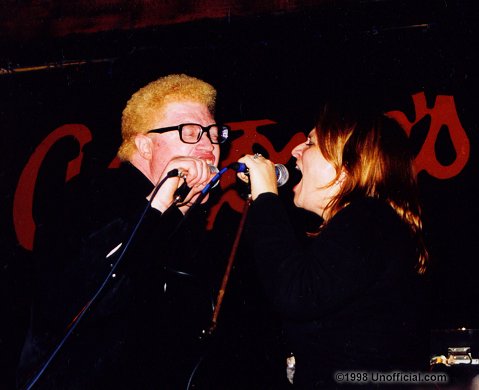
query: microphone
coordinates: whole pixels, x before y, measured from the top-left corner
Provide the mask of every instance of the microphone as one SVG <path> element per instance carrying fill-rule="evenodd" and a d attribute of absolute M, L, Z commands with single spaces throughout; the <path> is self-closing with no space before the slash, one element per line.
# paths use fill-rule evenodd
<path fill-rule="evenodd" d="M 174 194 L 173 201 L 174 204 L 182 202 L 186 197 L 190 191 L 191 189 L 187 184 L 185 180 L 180 187 L 176 190 Z M 216 166 L 209 164 L 208 163 L 208 167 L 211 174 L 216 174 L 220 171 L 219 170 Z M 182 177 L 184 177 L 183 173 L 179 168 L 177 175 L 177 176 Z M 219 182 L 218 181 L 210 188 L 214 188 Z"/>
<path fill-rule="evenodd" d="M 184 172 L 180 169 L 182 168 L 175 168 L 168 172 L 167 175 L 169 177 L 177 177 L 184 178 Z M 211 164 L 207 164 L 211 174 L 215 174 L 219 172 L 219 169 L 215 166 Z"/>
<path fill-rule="evenodd" d="M 289 179 L 289 173 L 285 165 L 281 164 L 275 164 L 275 172 L 277 180 L 277 184 L 279 188 L 280 187 L 283 186 Z M 238 172 L 242 172 L 248 174 L 248 167 L 243 163 L 235 162 L 237 163 L 232 163 L 229 167 L 232 169 L 236 170 Z"/>

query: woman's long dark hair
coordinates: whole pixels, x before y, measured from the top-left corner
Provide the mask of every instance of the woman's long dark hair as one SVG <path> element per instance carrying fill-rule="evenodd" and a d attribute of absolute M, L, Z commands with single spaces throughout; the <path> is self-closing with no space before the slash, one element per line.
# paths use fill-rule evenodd
<path fill-rule="evenodd" d="M 396 121 L 382 114 L 377 115 L 363 111 L 341 109 L 330 104 L 323 107 L 315 127 L 317 133 L 318 145 L 324 157 L 335 167 L 337 175 L 330 185 L 340 179 L 342 183 L 340 191 L 330 202 L 327 207 L 329 215 L 332 216 L 355 199 L 367 197 L 379 198 L 388 202 L 410 229 L 417 243 L 419 253 L 417 269 L 420 274 L 425 272 L 428 255 L 423 241 L 421 211 L 419 203 L 416 177 L 413 166 L 413 156 L 408 146 L 408 139 L 405 132 Z"/>

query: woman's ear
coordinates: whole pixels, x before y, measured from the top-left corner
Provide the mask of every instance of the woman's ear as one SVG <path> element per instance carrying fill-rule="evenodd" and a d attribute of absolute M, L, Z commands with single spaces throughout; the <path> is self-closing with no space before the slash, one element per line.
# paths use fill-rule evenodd
<path fill-rule="evenodd" d="M 138 134 L 135 138 L 135 143 L 137 150 L 139 154 L 142 158 L 147 160 L 151 160 L 153 153 L 153 142 L 151 138 L 143 134 Z"/>

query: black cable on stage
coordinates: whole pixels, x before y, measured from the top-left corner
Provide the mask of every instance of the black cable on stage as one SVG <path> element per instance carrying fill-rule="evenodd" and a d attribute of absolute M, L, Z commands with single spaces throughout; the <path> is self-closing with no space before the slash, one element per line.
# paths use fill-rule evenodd
<path fill-rule="evenodd" d="M 154 198 L 163 184 L 170 178 L 180 176 L 180 173 L 178 169 L 173 169 L 157 184 L 145 208 L 141 214 L 140 217 L 122 250 L 107 276 L 91 299 L 90 299 L 75 317 L 69 327 L 67 332 L 57 345 L 41 368 L 27 384 L 25 388 L 26 390 L 30 390 L 40 378 L 73 332 L 87 311 L 95 302 L 97 298 L 102 292 L 108 282 L 118 267 L 131 243 L 147 212 L 150 208 Z M 172 207 L 170 206 L 165 212 Z"/>

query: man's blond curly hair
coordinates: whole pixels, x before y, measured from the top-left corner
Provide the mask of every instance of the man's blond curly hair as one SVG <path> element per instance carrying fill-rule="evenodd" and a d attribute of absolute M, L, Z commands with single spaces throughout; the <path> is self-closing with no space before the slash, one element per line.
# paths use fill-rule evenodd
<path fill-rule="evenodd" d="M 215 88 L 209 84 L 199 79 L 183 74 L 173 74 L 161 78 L 148 84 L 133 94 L 122 113 L 122 123 L 121 128 L 123 141 L 118 151 L 118 157 L 124 161 L 130 159 L 136 148 L 134 140 L 136 135 L 141 133 L 145 133 L 150 129 L 152 117 L 161 118 L 164 114 L 165 107 L 168 103 L 189 101 L 196 102 L 206 105 L 212 114 L 214 113 L 216 94 Z"/>

